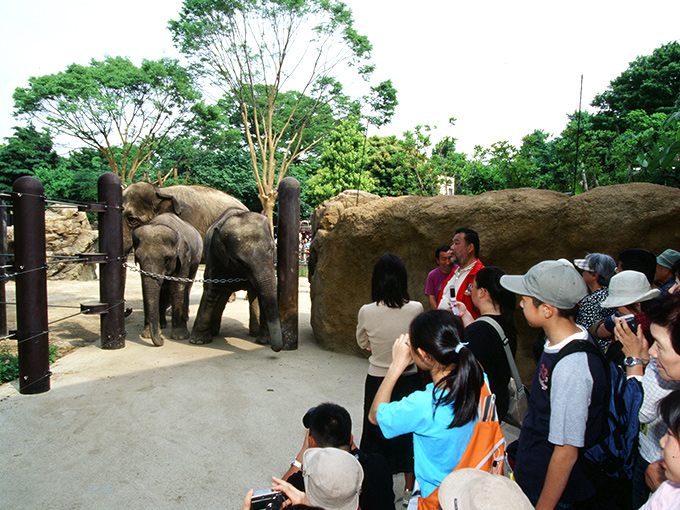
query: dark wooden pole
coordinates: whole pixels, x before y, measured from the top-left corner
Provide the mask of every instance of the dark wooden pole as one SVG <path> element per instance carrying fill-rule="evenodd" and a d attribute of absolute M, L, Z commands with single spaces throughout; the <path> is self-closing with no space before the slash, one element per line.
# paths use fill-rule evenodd
<path fill-rule="evenodd" d="M 50 390 L 48 314 L 47 309 L 46 244 L 45 235 L 45 205 L 44 188 L 41 182 L 32 177 L 24 176 L 16 180 L 13 187 L 14 194 L 13 199 L 15 243 L 16 293 L 16 312 L 19 370 L 19 391 L 23 394 L 37 394 Z"/>
<path fill-rule="evenodd" d="M 124 302 L 124 287 L 125 281 L 123 247 L 122 185 L 119 177 L 112 173 L 105 173 L 98 178 L 98 200 L 106 206 L 105 212 L 99 212 L 99 251 L 105 254 L 106 262 L 100 264 L 100 301 L 107 304 L 107 312 L 101 315 L 101 349 L 119 349 L 125 347 Z"/>
<path fill-rule="evenodd" d="M 4 266 L 7 264 L 8 257 L 6 257 L 7 249 L 7 222 L 6 205 L 0 198 L 0 337 L 6 337 L 8 332 L 7 328 L 6 297 L 6 271 Z"/>
<path fill-rule="evenodd" d="M 300 185 L 298 181 L 290 176 L 281 180 L 278 190 L 279 200 L 277 254 L 278 298 L 280 313 L 283 342 L 283 350 L 293 350 L 298 348 L 298 294 L 299 260 L 300 201 Z"/>

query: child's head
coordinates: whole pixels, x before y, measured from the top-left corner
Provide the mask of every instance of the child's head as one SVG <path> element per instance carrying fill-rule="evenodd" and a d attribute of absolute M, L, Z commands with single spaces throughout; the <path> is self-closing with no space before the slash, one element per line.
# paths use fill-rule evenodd
<path fill-rule="evenodd" d="M 588 289 L 583 279 L 572 263 L 565 259 L 547 260 L 535 265 L 524 276 L 514 275 L 505 275 L 501 277 L 500 282 L 503 287 L 522 296 L 521 304 L 526 318 L 530 325 L 536 327 L 544 327 L 545 321 L 554 317 L 567 319 L 575 315 L 579 301 L 588 294 Z M 557 313 L 546 313 L 539 308 L 544 304 L 549 305 L 552 309 L 556 309 Z"/>
<path fill-rule="evenodd" d="M 659 405 L 659 412 L 663 421 L 669 429 L 665 436 L 660 440 L 660 444 L 663 449 L 662 454 L 664 472 L 667 480 L 676 483 L 680 483 L 680 390 L 676 390 L 664 398 Z"/>
<path fill-rule="evenodd" d="M 447 390 L 436 404 L 454 404 L 454 419 L 450 427 L 462 426 L 475 417 L 483 379 L 483 373 L 475 357 L 464 345 L 464 328 L 460 319 L 449 311 L 443 310 L 433 310 L 418 315 L 410 325 L 410 342 L 416 364 L 422 369 L 430 370 L 435 366 L 451 369 L 448 375 L 436 383 L 436 387 Z"/>

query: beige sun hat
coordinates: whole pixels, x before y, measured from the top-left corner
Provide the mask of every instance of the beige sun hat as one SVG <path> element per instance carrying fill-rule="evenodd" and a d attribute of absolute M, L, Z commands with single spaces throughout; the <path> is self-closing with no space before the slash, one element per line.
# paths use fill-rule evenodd
<path fill-rule="evenodd" d="M 364 474 L 362 466 L 356 458 L 348 452 L 335 448 L 308 448 L 303 455 L 303 473 L 305 484 L 305 492 L 310 503 L 326 510 L 358 510 L 359 500 Z"/>
<path fill-rule="evenodd" d="M 611 278 L 608 290 L 608 297 L 599 304 L 603 308 L 616 308 L 650 300 L 656 298 L 660 293 L 659 289 L 652 289 L 649 282 L 644 274 L 640 272 L 631 270 L 625 270 L 615 275 Z"/>
<path fill-rule="evenodd" d="M 517 483 L 501 475 L 497 475 L 474 469 L 462 469 L 454 471 L 445 478 L 440 486 L 438 496 L 442 510 L 532 510 L 533 506 L 517 484 Z"/>

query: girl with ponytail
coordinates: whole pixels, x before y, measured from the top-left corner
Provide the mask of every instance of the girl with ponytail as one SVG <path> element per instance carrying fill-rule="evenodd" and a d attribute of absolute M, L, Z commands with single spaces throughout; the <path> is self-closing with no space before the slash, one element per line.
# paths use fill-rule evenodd
<path fill-rule="evenodd" d="M 385 377 L 376 394 L 368 417 L 371 423 L 379 425 L 385 437 L 393 437 L 413 432 L 415 474 L 421 488 L 423 498 L 427 497 L 458 464 L 472 436 L 477 419 L 477 412 L 484 375 L 473 354 L 465 347 L 463 326 L 459 318 L 446 310 L 434 310 L 418 315 L 411 323 L 408 335 L 402 335 L 395 341 L 392 351 L 392 362 Z M 397 381 L 412 360 L 421 369 L 429 372 L 433 381 L 422 391 L 417 391 L 397 402 L 390 402 L 392 392 Z"/>

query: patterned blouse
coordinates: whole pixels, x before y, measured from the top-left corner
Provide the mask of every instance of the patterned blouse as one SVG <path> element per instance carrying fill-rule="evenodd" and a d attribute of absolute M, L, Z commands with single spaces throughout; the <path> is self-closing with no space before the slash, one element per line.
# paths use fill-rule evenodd
<path fill-rule="evenodd" d="M 581 300 L 578 313 L 576 317 L 576 323 L 581 325 L 587 329 L 597 322 L 613 315 L 616 311 L 615 309 L 603 308 L 599 305 L 608 297 L 608 287 L 601 287 Z M 612 339 L 602 339 L 594 337 L 599 346 L 605 350 L 610 343 Z"/>

